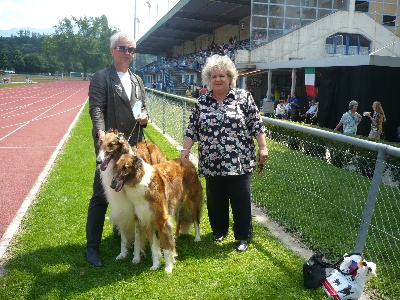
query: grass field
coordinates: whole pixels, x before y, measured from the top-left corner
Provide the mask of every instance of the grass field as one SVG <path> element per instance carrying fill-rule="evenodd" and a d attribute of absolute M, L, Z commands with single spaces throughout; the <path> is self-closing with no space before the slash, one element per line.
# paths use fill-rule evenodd
<path fill-rule="evenodd" d="M 88 201 L 90 197 L 95 161 L 91 135 L 91 124 L 87 106 L 52 169 L 51 173 L 24 220 L 19 235 L 12 241 L 5 263 L 5 273 L 0 278 L 0 299 L 6 300 L 10 299 L 320 299 L 324 297 L 323 289 L 313 290 L 303 289 L 302 268 L 304 260 L 274 238 L 266 228 L 258 224 L 254 224 L 255 235 L 248 250 L 243 253 L 235 252 L 232 232 L 220 245 L 213 242 L 205 208 L 201 221 L 202 241 L 198 243 L 193 242 L 194 234 L 180 236 L 177 240 L 177 260 L 172 274 L 168 274 L 161 268 L 155 271 L 149 270 L 151 263 L 150 249 L 146 249 L 146 257 L 137 265 L 133 265 L 130 258 L 119 261 L 114 260 L 119 252 L 119 241 L 113 237 L 111 224 L 106 221 L 101 248 L 104 267 L 100 269 L 94 268 L 86 262 L 84 257 L 85 243 L 85 225 Z M 179 154 L 160 133 L 149 125 L 145 131 L 147 140 L 155 143 L 161 147 L 169 158 L 176 158 Z"/>

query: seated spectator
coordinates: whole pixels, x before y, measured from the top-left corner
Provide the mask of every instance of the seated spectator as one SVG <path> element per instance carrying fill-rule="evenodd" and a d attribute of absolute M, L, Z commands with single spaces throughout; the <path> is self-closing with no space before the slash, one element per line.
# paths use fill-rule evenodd
<path fill-rule="evenodd" d="M 311 121 L 310 120 L 315 114 L 317 110 L 316 100 L 314 99 L 312 99 L 310 103 L 310 107 L 309 108 L 305 113 L 301 115 L 302 120 L 305 120 L 308 125 Z"/>
<path fill-rule="evenodd" d="M 275 114 L 278 119 L 282 119 L 282 118 L 286 119 L 287 117 L 287 110 L 284 104 L 284 100 L 282 98 L 280 101 L 279 99 L 279 104 L 277 106 L 275 110 Z"/>

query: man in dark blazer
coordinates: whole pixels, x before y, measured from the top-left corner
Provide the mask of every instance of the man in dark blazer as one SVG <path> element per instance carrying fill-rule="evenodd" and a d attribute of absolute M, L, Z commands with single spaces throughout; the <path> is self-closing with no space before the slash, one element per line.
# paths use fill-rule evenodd
<path fill-rule="evenodd" d="M 123 132 L 126 138 L 132 135 L 129 141 L 132 146 L 143 139 L 143 132 L 141 126 L 146 126 L 148 121 L 148 117 L 145 106 L 145 91 L 143 83 L 140 77 L 130 71 L 129 66 L 134 56 L 135 52 L 136 42 L 131 36 L 119 31 L 110 38 L 110 52 L 114 59 L 114 64 L 105 69 L 101 70 L 94 74 L 89 87 L 89 98 L 90 114 L 93 126 L 92 133 L 94 141 L 95 152 L 97 158 L 99 147 L 99 142 L 105 135 L 109 129 L 116 129 L 120 132 Z M 99 166 L 96 167 L 93 185 L 93 193 L 89 203 L 86 227 L 86 258 L 89 263 L 96 267 L 102 267 L 103 265 L 99 252 L 106 212 L 108 205 L 101 182 Z"/>

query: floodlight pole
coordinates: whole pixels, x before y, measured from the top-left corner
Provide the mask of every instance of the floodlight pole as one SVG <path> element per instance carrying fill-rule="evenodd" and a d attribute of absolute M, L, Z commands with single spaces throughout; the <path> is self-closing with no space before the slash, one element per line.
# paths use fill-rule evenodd
<path fill-rule="evenodd" d="M 134 5 L 134 38 L 136 42 L 136 0 L 135 0 Z"/>

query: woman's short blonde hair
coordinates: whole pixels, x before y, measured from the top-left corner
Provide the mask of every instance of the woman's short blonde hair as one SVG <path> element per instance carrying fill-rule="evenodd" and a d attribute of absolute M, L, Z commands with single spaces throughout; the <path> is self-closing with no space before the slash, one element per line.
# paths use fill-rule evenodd
<path fill-rule="evenodd" d="M 225 71 L 227 75 L 230 80 L 230 87 L 232 88 L 236 87 L 236 81 L 238 77 L 238 72 L 232 60 L 227 56 L 223 56 L 216 54 L 208 58 L 203 68 L 202 73 L 202 81 L 203 85 L 211 86 L 210 85 L 211 73 L 215 71 Z"/>

